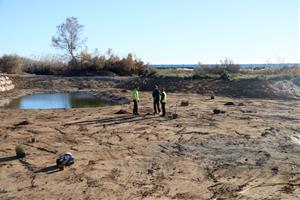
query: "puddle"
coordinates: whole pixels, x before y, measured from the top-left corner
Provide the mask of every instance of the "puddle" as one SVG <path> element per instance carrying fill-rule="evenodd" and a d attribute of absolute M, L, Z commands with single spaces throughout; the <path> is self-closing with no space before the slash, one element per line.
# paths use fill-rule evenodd
<path fill-rule="evenodd" d="M 29 95 L 16 99 L 11 100 L 8 104 L 4 105 L 4 108 L 25 109 L 63 109 L 73 108 L 96 107 L 100 107 L 112 105 L 115 105 L 115 103 L 109 102 L 99 98 L 91 94 L 85 93 L 43 93 L 39 94 L 35 94 Z"/>

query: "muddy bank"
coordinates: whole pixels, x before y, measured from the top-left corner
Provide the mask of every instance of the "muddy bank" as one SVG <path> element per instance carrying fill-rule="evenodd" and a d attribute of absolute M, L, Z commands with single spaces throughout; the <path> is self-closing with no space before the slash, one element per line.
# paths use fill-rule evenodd
<path fill-rule="evenodd" d="M 66 92 L 73 93 L 77 93 L 77 92 L 90 94 L 103 100 L 106 101 L 118 104 L 128 104 L 130 101 L 130 99 L 124 96 L 124 91 L 117 89 L 112 88 L 121 82 L 122 78 L 120 80 L 116 80 L 106 77 L 93 78 L 87 77 L 66 77 L 44 76 L 11 76 L 11 78 L 15 84 L 16 88 L 14 90 L 3 92 L 0 97 L 0 106 L 3 106 L 4 104 L 8 104 L 10 100 L 22 97 L 28 95 L 32 94 L 45 93 Z"/>
<path fill-rule="evenodd" d="M 137 78 L 133 80 L 129 80 L 125 83 L 119 84 L 118 87 L 124 87 L 127 89 L 135 85 L 140 87 L 141 90 L 150 91 L 153 89 L 154 85 L 158 85 L 166 89 L 166 91 L 173 92 L 182 92 L 187 91 L 190 93 L 196 93 L 205 95 L 209 95 L 213 94 L 215 95 L 231 97 L 238 98 L 242 97 L 247 98 L 277 99 L 300 99 L 300 92 L 299 79 L 287 80 L 280 80 L 276 81 L 270 80 L 248 80 L 244 79 L 229 81 L 210 79 L 199 80 L 187 79 L 175 77 L 161 77 L 157 78 Z"/>
<path fill-rule="evenodd" d="M 106 88 L 116 88 L 130 90 L 135 86 L 137 86 L 143 91 L 152 91 L 154 85 L 158 85 L 162 88 L 166 88 L 166 91 L 175 93 L 178 92 L 182 92 L 195 93 L 205 95 L 214 95 L 231 97 L 236 98 L 250 98 L 273 99 L 300 99 L 300 93 L 299 78 L 295 78 L 291 80 L 259 80 L 251 79 L 253 80 L 242 79 L 230 81 L 226 81 L 217 79 L 206 79 L 198 80 L 176 77 L 67 77 L 45 76 L 15 76 L 10 78 L 12 78 L 16 86 L 19 90 L 24 89 L 29 89 L 33 90 L 37 89 L 42 90 L 52 90 L 59 91 L 63 90 L 70 91 L 75 89 L 98 90 Z"/>

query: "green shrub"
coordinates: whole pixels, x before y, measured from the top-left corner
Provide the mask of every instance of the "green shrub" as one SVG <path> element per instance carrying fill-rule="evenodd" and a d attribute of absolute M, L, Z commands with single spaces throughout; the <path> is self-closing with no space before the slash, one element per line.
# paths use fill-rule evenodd
<path fill-rule="evenodd" d="M 206 65 L 202 64 L 199 62 L 197 67 L 194 70 L 194 74 L 199 75 L 210 74 L 221 75 L 224 71 L 225 70 L 230 73 L 238 73 L 240 70 L 240 65 L 236 64 L 231 60 L 227 58 L 223 59 L 225 60 L 220 60 L 220 64 L 212 65 Z"/>
<path fill-rule="evenodd" d="M 227 70 L 223 70 L 223 71 L 220 75 L 220 79 L 228 81 L 232 80 L 230 78 L 230 76 Z"/>
<path fill-rule="evenodd" d="M 22 145 L 18 145 L 15 147 L 16 155 L 18 158 L 22 158 L 26 156 L 24 147 Z"/>
<path fill-rule="evenodd" d="M 106 61 L 105 56 L 96 56 L 92 58 L 92 62 L 94 66 L 96 71 L 98 72 L 104 69 L 105 67 L 105 63 Z"/>
<path fill-rule="evenodd" d="M 110 52 L 107 57 L 103 55 L 97 53 L 91 54 L 88 52 L 82 52 L 78 57 L 77 55 L 78 60 L 71 59 L 67 64 L 59 59 L 59 58 L 48 55 L 37 60 L 28 59 L 17 56 L 9 56 L 5 55 L 0 58 L 0 72 L 13 73 L 24 72 L 32 74 L 43 75 L 63 75 L 70 76 L 93 75 L 97 75 L 108 74 L 108 72 L 122 76 L 138 75 L 145 76 L 150 76 L 155 74 L 157 71 L 151 68 L 142 61 L 136 58 L 130 53 L 124 58 L 120 58 Z"/>
<path fill-rule="evenodd" d="M 226 58 L 224 60 L 220 60 L 221 66 L 221 68 L 226 70 L 227 72 L 232 73 L 238 73 L 240 70 L 240 65 L 234 63 L 233 60 Z"/>
<path fill-rule="evenodd" d="M 146 66 L 140 67 L 138 73 L 138 75 L 145 77 L 150 77 L 155 75 L 156 73 L 157 75 L 157 70 L 147 65 Z"/>
<path fill-rule="evenodd" d="M 19 56 L 15 55 L 3 55 L 0 59 L 0 71 L 4 73 L 13 74 L 15 74 L 21 72 L 22 63 L 21 62 L 21 58 Z"/>
<path fill-rule="evenodd" d="M 51 75 L 55 74 L 54 69 L 51 65 L 41 62 L 36 61 L 31 63 L 29 64 L 31 65 L 27 65 L 27 66 L 23 68 L 23 72 L 30 73 L 30 74 L 45 75 Z"/>
<path fill-rule="evenodd" d="M 287 75 L 300 75 L 300 67 L 296 66 L 283 66 L 283 67 L 276 69 L 275 72 L 276 74 Z"/>
<path fill-rule="evenodd" d="M 222 73 L 224 69 L 219 65 L 206 65 L 198 64 L 198 65 L 194 70 L 194 74 L 202 75 L 207 74 L 220 74 Z"/>
<path fill-rule="evenodd" d="M 120 59 L 120 58 L 114 55 L 111 55 L 107 61 L 104 69 L 105 69 L 114 73 L 121 76 L 126 76 L 135 74 L 138 75 L 155 74 L 155 70 L 152 69 L 148 66 L 143 63 L 144 62 L 138 59 L 132 57 L 134 56 L 130 53 L 129 53 L 126 58 L 124 58 Z"/>
<path fill-rule="evenodd" d="M 193 74 L 192 77 L 192 79 L 210 79 L 215 78 L 214 75 L 204 74 Z"/>
<path fill-rule="evenodd" d="M 51 55 L 44 55 L 36 60 L 28 59 L 23 59 L 23 64 L 22 70 L 27 73 L 41 75 L 56 75 L 61 74 L 62 69 L 66 66 L 58 57 Z"/>

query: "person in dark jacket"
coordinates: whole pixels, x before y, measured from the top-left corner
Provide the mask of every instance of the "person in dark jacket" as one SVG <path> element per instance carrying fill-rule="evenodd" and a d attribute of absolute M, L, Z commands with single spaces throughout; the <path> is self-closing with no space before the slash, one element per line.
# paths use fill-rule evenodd
<path fill-rule="evenodd" d="M 160 112 L 160 108 L 159 104 L 160 100 L 160 92 L 157 85 L 155 85 L 152 95 L 153 99 L 154 112 L 154 116 L 155 114 L 159 114 Z"/>

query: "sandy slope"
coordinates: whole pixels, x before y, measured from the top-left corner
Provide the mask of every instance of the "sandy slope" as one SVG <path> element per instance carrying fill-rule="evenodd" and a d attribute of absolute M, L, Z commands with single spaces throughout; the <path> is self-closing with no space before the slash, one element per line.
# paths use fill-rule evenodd
<path fill-rule="evenodd" d="M 168 111 L 174 112 L 177 106 L 178 119 L 172 119 L 151 115 L 152 111 L 151 93 L 141 91 L 140 116 L 122 115 L 113 114 L 122 108 L 131 113 L 132 105 L 114 106 L 109 107 L 62 110 L 15 110 L 1 109 L 0 138 L 0 199 L 173 199 L 300 199 L 300 145 L 295 141 L 300 134 L 300 101 L 270 100 L 238 98 L 240 99 L 225 98 L 218 96 L 213 100 L 200 94 L 168 93 Z M 63 151 L 71 151 L 76 157 L 76 164 L 58 172 L 54 165 L 57 155 Z M 23 142 L 29 154 L 25 159 L 19 160 L 14 158 L 14 146 Z M 109 85 L 100 84 L 92 90 L 109 91 L 115 95 L 129 96 L 129 92 L 124 92 Z M 37 87 L 28 90 L 25 82 L 21 87 L 19 82 L 19 90 L 1 95 L 1 100 L 18 94 L 41 90 Z M 46 85 L 54 85 L 54 90 L 76 90 L 75 86 L 69 85 L 62 88 L 55 86 L 55 82 L 64 82 L 63 77 L 50 82 L 44 80 Z M 216 107 L 227 112 L 215 115 L 211 112 Z M 189 106 L 180 106 L 181 100 L 189 100 Z M 235 106 L 223 106 L 228 101 L 234 102 Z M 41 85 L 42 90 L 52 89 Z M 74 85 L 79 85 L 78 80 L 74 79 Z M 81 80 L 80 84 L 89 84 Z M 21 121 L 25 125 L 18 125 Z M 31 143 L 32 138 L 37 140 Z"/>

